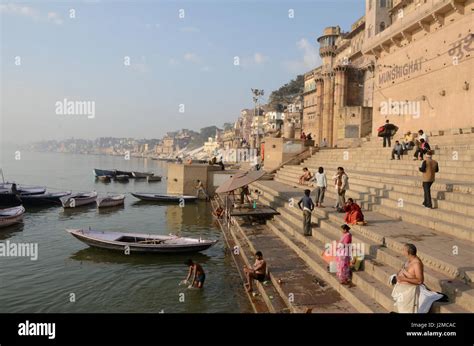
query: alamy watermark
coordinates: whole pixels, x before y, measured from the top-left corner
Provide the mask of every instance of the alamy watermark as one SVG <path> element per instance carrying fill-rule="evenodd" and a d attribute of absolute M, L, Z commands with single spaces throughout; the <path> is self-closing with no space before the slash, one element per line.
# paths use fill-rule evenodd
<path fill-rule="evenodd" d="M 12 243 L 8 240 L 5 242 L 0 243 L 0 257 L 30 257 L 30 260 L 35 261 L 38 259 L 38 243 Z"/>
<path fill-rule="evenodd" d="M 95 118 L 95 101 L 72 101 L 65 98 L 61 101 L 57 101 L 55 104 L 55 113 L 58 115 L 82 115 L 86 116 L 90 119 Z"/>
<path fill-rule="evenodd" d="M 380 105 L 380 111 L 381 115 L 410 115 L 414 118 L 420 118 L 420 111 L 421 105 L 420 101 L 407 101 L 409 100 L 401 101 L 395 101 L 390 98 L 389 97 L 388 101 L 382 101 Z"/>

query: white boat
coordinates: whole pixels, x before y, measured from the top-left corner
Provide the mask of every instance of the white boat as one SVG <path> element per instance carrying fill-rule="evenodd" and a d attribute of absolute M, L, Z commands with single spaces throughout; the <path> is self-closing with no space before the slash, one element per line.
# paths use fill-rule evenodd
<path fill-rule="evenodd" d="M 98 208 L 109 207 L 119 206 L 124 204 L 125 196 L 126 195 L 120 194 L 118 195 L 102 197 L 96 199 L 97 206 Z"/>
<path fill-rule="evenodd" d="M 145 179 L 145 178 L 154 176 L 154 173 L 150 172 L 142 172 L 132 171 L 132 176 L 137 179 Z"/>
<path fill-rule="evenodd" d="M 20 205 L 20 206 L 4 209 L 0 209 L 0 228 L 5 227 L 21 222 L 23 218 L 23 214 L 25 213 L 25 209 L 24 207 Z"/>
<path fill-rule="evenodd" d="M 63 207 L 66 208 L 73 208 L 90 204 L 95 203 L 97 198 L 97 192 L 93 191 L 94 192 L 86 193 L 76 193 L 69 196 L 64 197 L 60 199 Z"/>
<path fill-rule="evenodd" d="M 217 240 L 207 240 L 169 235 L 170 236 L 149 234 L 137 233 L 112 232 L 89 229 L 67 229 L 66 231 L 78 239 L 90 246 L 100 248 L 120 251 L 126 253 L 127 249 L 132 253 L 177 253 L 203 251 L 217 243 Z"/>

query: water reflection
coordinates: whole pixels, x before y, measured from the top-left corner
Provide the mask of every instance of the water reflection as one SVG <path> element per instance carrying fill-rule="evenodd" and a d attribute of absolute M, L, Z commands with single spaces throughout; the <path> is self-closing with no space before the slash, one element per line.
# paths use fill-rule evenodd
<path fill-rule="evenodd" d="M 24 225 L 22 221 L 21 223 L 15 224 L 4 228 L 0 228 L 0 240 L 5 240 L 15 235 L 15 233 L 18 233 L 23 231 L 24 229 Z"/>

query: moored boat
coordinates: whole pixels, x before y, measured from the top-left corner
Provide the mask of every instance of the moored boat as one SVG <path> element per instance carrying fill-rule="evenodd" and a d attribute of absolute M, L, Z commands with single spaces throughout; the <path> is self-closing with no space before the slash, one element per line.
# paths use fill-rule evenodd
<path fill-rule="evenodd" d="M 97 176 L 97 179 L 102 182 L 106 183 L 111 182 L 111 178 L 112 176 L 107 175 L 103 175 L 101 176 Z"/>
<path fill-rule="evenodd" d="M 96 169 L 96 168 L 92 171 L 94 171 L 94 175 L 97 177 L 104 176 L 110 176 L 112 177 L 116 175 L 117 173 L 117 171 L 116 170 L 112 170 Z"/>
<path fill-rule="evenodd" d="M 21 222 L 23 218 L 23 214 L 25 213 L 25 209 L 21 204 L 20 206 L 4 209 L 0 209 L 0 228 L 6 227 L 17 223 Z"/>
<path fill-rule="evenodd" d="M 116 175 L 124 175 L 130 177 L 128 178 L 133 178 L 133 176 L 132 172 L 128 171 L 124 171 L 116 170 Z"/>
<path fill-rule="evenodd" d="M 100 248 L 120 251 L 125 253 L 128 249 L 132 253 L 179 253 L 203 251 L 216 244 L 217 240 L 207 240 L 169 235 L 170 236 L 138 233 L 113 232 L 88 229 L 67 229 L 66 231 L 78 239 L 90 246 Z"/>
<path fill-rule="evenodd" d="M 90 204 L 95 203 L 97 198 L 97 192 L 93 191 L 94 192 L 86 193 L 76 193 L 69 196 L 64 197 L 60 198 L 63 207 L 66 208 L 73 208 Z"/>
<path fill-rule="evenodd" d="M 45 193 L 43 194 L 25 195 L 22 194 L 18 196 L 19 200 L 25 205 L 61 205 L 61 198 L 71 195 L 71 191 L 65 191 L 67 192 Z"/>
<path fill-rule="evenodd" d="M 132 171 L 132 174 L 135 179 L 143 179 L 154 176 L 154 173 L 150 172 L 140 172 Z"/>
<path fill-rule="evenodd" d="M 114 181 L 123 182 L 129 182 L 129 176 L 127 175 L 116 175 L 114 179 L 116 180 Z"/>
<path fill-rule="evenodd" d="M 16 193 L 23 194 L 42 194 L 46 192 L 46 188 L 41 186 L 35 186 L 19 185 L 15 183 L 0 183 L 0 191 L 7 191 L 14 194 Z"/>
<path fill-rule="evenodd" d="M 173 202 L 190 201 L 194 201 L 198 198 L 196 196 L 184 195 L 165 194 L 145 193 L 131 193 L 133 196 L 141 200 L 147 201 L 166 202 Z"/>
<path fill-rule="evenodd" d="M 162 178 L 161 176 L 150 176 L 148 177 L 147 178 L 147 182 L 159 182 L 163 179 Z"/>
<path fill-rule="evenodd" d="M 120 194 L 119 195 L 109 196 L 97 198 L 96 203 L 98 208 L 110 207 L 119 206 L 124 204 L 125 196 L 126 195 Z"/>

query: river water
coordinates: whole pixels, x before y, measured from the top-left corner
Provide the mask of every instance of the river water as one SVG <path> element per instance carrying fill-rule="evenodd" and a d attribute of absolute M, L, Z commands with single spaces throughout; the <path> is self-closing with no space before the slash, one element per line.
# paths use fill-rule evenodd
<path fill-rule="evenodd" d="M 22 152 L 19 161 L 11 151 L 3 153 L 2 167 L 6 180 L 24 184 L 46 186 L 51 191 L 67 190 L 80 191 L 114 192 L 127 194 L 124 208 L 99 211 L 94 206 L 65 211 L 60 207 L 40 208 L 27 208 L 23 224 L 0 230 L 0 242 L 38 243 L 38 257 L 36 261 L 23 257 L 0 257 L 0 312 L 92 312 L 147 313 L 226 312 L 231 313 L 251 311 L 231 256 L 225 248 L 225 241 L 217 225 L 213 222 L 209 203 L 201 201 L 181 207 L 177 205 L 158 205 L 139 202 L 128 192 L 166 192 L 166 181 L 151 183 L 131 180 L 127 183 L 112 182 L 108 184 L 95 181 L 92 168 L 113 168 L 121 170 L 154 171 L 157 175 L 166 176 L 166 163 L 148 159 L 133 158 L 126 160 L 121 157 L 51 153 L 38 153 Z M 204 252 L 189 255 L 127 255 L 110 251 L 90 248 L 67 233 L 65 228 L 89 228 L 104 230 L 139 232 L 157 234 L 173 234 L 219 240 L 217 244 Z M 189 257 L 202 264 L 206 273 L 206 282 L 203 290 L 185 288 L 177 284 L 186 276 L 187 268 L 183 263 Z"/>

